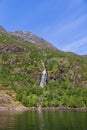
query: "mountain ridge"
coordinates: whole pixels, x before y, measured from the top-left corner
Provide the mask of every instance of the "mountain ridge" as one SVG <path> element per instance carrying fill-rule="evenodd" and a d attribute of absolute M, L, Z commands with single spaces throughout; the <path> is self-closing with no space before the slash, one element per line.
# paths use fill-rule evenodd
<path fill-rule="evenodd" d="M 3 26 L 0 25 L 0 32 L 6 32 L 6 31 Z"/>
<path fill-rule="evenodd" d="M 50 47 L 58 50 L 59 51 L 66 53 L 71 53 L 75 55 L 82 56 L 86 58 L 87 56 L 87 54 L 83 55 L 80 55 L 76 53 L 72 52 L 67 52 L 69 51 L 65 52 L 61 50 L 60 50 L 54 46 L 54 45 L 43 38 L 38 36 L 31 32 L 27 31 L 17 30 L 12 32 L 6 31 L 4 27 L 2 26 L 0 26 L 0 32 L 3 33 L 8 33 L 10 35 L 16 36 L 20 38 L 23 38 L 25 42 L 30 42 L 36 44 L 41 44 L 47 46 L 49 48 Z"/>
<path fill-rule="evenodd" d="M 32 43 L 46 45 L 44 46 L 55 48 L 55 49 L 57 48 L 53 46 L 52 43 L 49 42 L 43 38 L 36 35 L 31 32 L 25 31 L 19 31 L 19 30 L 11 32 L 6 31 L 3 26 L 0 26 L 0 32 L 3 33 L 8 33 L 10 35 L 19 37 L 24 39 L 25 42 L 31 42 Z"/>
<path fill-rule="evenodd" d="M 39 44 L 43 44 L 49 47 L 55 47 L 53 45 L 44 39 L 36 35 L 31 32 L 21 31 L 15 31 L 10 33 L 13 35 L 20 36 L 21 37 L 26 41 L 33 43 Z"/>

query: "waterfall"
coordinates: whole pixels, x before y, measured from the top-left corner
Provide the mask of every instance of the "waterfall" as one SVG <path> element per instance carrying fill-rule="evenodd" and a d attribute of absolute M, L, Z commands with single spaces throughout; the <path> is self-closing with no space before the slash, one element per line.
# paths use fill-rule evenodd
<path fill-rule="evenodd" d="M 46 84 L 47 74 L 46 69 L 44 63 L 42 63 L 44 69 L 42 73 L 41 81 L 40 82 L 40 86 L 43 88 Z"/>

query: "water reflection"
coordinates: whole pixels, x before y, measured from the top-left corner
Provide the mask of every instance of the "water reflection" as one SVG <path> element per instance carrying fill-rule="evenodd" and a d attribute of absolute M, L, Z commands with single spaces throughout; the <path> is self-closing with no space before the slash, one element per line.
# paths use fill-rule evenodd
<path fill-rule="evenodd" d="M 56 129 L 61 130 L 87 130 L 87 112 L 68 112 L 70 111 L 62 112 L 63 111 L 59 112 L 54 112 L 56 111 L 52 112 L 46 111 L 44 112 L 40 111 L 39 113 L 38 111 L 39 118 L 40 130 L 58 130 Z"/>
<path fill-rule="evenodd" d="M 0 112 L 0 130 L 87 130 L 87 112 L 70 112 L 65 111 L 67 112 L 59 111 L 61 112 L 57 111 L 59 112 L 52 111 L 54 112 L 48 111 L 34 111 L 36 112 L 31 111 L 28 111 L 24 112 Z"/>
<path fill-rule="evenodd" d="M 11 112 L 7 111 L 3 111 L 1 112 L 0 113 L 0 130 L 8 130 L 6 129 L 11 130 L 12 130 L 15 123 L 15 114 L 19 114 L 16 112 Z"/>
<path fill-rule="evenodd" d="M 43 130 L 44 128 L 43 116 L 43 112 L 42 111 L 38 111 L 39 122 L 39 126 L 40 130 Z"/>

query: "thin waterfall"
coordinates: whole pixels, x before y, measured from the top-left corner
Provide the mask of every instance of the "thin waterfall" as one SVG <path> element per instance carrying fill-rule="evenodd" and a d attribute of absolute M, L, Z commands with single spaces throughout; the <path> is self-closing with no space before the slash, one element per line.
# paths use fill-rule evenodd
<path fill-rule="evenodd" d="M 40 84 L 40 85 L 42 88 L 45 87 L 47 78 L 47 74 L 46 69 L 44 63 L 42 63 L 44 69 L 42 73 Z"/>

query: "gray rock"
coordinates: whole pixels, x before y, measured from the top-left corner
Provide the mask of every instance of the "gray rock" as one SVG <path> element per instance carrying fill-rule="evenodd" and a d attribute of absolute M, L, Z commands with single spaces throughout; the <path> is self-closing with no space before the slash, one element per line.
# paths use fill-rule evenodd
<path fill-rule="evenodd" d="M 23 38 L 24 40 L 29 42 L 38 44 L 42 44 L 48 47 L 52 47 L 55 48 L 52 44 L 42 38 L 37 36 L 34 34 L 30 32 L 20 31 L 14 31 L 16 32 L 11 32 L 12 35 L 15 35 Z"/>
<path fill-rule="evenodd" d="M 6 32 L 6 31 L 1 25 L 0 28 L 0 32 L 3 33 L 1 32 Z"/>

